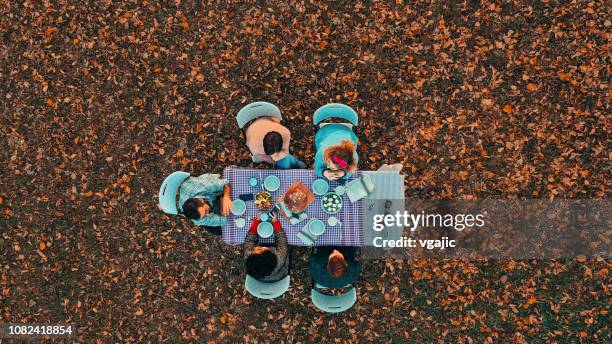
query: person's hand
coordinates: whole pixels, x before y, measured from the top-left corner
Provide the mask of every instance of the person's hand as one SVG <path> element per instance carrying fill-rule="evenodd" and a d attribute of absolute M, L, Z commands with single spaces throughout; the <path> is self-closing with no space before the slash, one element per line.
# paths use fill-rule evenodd
<path fill-rule="evenodd" d="M 262 213 L 258 213 L 256 216 L 256 219 L 259 220 L 260 220 L 261 214 Z"/>
<path fill-rule="evenodd" d="M 230 199 L 229 197 L 223 197 L 222 202 L 222 209 L 221 209 L 223 217 L 224 216 L 228 216 L 233 208 L 233 204 Z"/>
<path fill-rule="evenodd" d="M 341 178 L 340 173 L 336 172 L 333 172 L 329 170 L 325 170 L 323 173 L 323 174 L 328 180 L 332 180 L 333 181 L 337 180 Z"/>
<path fill-rule="evenodd" d="M 278 221 L 277 218 L 277 213 L 273 213 L 275 214 L 272 216 L 272 222 L 276 222 Z"/>

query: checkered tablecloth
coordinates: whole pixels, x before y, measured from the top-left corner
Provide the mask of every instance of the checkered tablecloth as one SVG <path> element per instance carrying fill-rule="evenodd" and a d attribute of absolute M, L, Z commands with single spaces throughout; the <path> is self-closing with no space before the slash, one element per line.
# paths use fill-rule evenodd
<path fill-rule="evenodd" d="M 335 216 L 341 221 L 343 225 L 328 226 L 324 234 L 315 241 L 315 246 L 362 246 L 364 241 L 363 214 L 363 199 L 353 204 L 344 193 L 343 197 L 343 207 L 339 213 L 331 215 L 324 213 L 321 208 L 321 196 L 316 196 L 315 200 L 306 211 L 309 218 L 295 225 L 291 225 L 283 216 L 279 217 L 288 239 L 290 245 L 299 246 L 304 246 L 303 242 L 297 237 L 297 233 L 312 219 L 321 219 L 325 224 L 330 216 Z M 269 175 L 275 175 L 281 180 L 281 187 L 276 191 L 271 193 L 274 201 L 296 180 L 302 181 L 305 185 L 310 187 L 317 178 L 313 170 L 263 170 L 231 167 L 224 169 L 223 177 L 232 184 L 232 199 L 237 199 L 241 194 L 256 193 L 260 191 L 264 179 Z M 230 214 L 228 224 L 222 227 L 222 238 L 227 244 L 238 245 L 243 243 L 250 224 L 259 212 L 253 201 L 247 201 L 247 211 L 240 216 L 246 220 L 246 225 L 242 228 L 236 228 L 234 220 L 238 217 Z M 256 177 L 259 181 L 259 186 L 251 187 L 247 181 L 252 177 Z M 339 184 L 331 180 L 329 190 L 333 191 Z M 268 238 L 261 241 L 272 243 L 274 239 Z M 352 178 L 358 178 L 362 172 L 356 172 Z"/>

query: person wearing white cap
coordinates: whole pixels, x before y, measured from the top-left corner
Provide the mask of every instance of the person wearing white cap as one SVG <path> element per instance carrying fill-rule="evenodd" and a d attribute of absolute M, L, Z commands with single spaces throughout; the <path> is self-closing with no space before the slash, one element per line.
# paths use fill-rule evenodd
<path fill-rule="evenodd" d="M 230 196 L 231 191 L 231 187 L 228 181 L 222 178 L 217 174 L 203 174 L 197 177 L 192 177 L 189 173 L 178 171 L 168 176 L 162 184 L 159 194 L 159 203 L 161 208 L 165 213 L 172 214 L 182 214 L 191 219 L 194 224 L 207 227 L 218 227 L 227 224 L 227 218 L 232 208 L 232 204 Z"/>

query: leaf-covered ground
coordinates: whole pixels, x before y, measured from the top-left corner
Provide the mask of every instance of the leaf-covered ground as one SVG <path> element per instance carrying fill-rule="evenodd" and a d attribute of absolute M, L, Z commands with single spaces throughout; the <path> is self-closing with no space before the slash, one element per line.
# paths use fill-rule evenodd
<path fill-rule="evenodd" d="M 166 216 L 157 209 L 157 192 L 162 179 L 173 170 L 220 173 L 226 165 L 253 166 L 233 117 L 249 101 L 266 100 L 279 105 L 293 134 L 292 151 L 310 163 L 313 159 L 311 116 L 315 109 L 328 102 L 344 102 L 359 111 L 363 169 L 374 169 L 384 162 L 403 162 L 408 196 L 426 198 L 608 198 L 610 183 L 610 57 L 611 11 L 605 1 L 560 0 L 508 1 L 360 2 L 344 1 L 286 5 L 280 2 L 126 1 L 23 1 L 0 3 L 0 267 L 0 322 L 73 322 L 79 325 L 79 341 L 133 342 L 192 341 L 235 342 L 383 341 L 388 342 L 610 342 L 609 316 L 610 266 L 607 260 L 523 261 L 372 261 L 366 263 L 356 306 L 341 315 L 321 314 L 310 303 L 305 249 L 296 249 L 292 287 L 284 297 L 274 301 L 253 300 L 245 291 L 240 247 L 230 247 L 179 218 Z"/>

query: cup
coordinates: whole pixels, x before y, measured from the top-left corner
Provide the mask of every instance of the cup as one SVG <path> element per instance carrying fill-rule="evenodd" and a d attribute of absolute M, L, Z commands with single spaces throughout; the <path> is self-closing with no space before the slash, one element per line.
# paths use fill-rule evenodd
<path fill-rule="evenodd" d="M 236 227 L 239 228 L 243 228 L 245 226 L 246 222 L 244 218 L 236 218 L 234 221 Z"/>
<path fill-rule="evenodd" d="M 327 221 L 328 225 L 332 226 L 336 226 L 338 223 L 338 219 L 334 216 L 330 216 L 332 217 L 329 217 Z"/>

